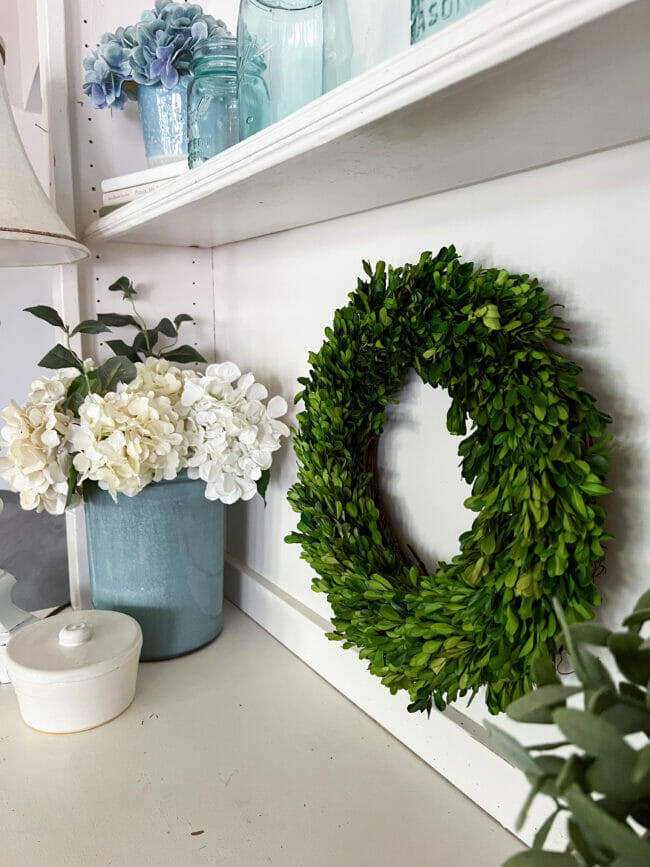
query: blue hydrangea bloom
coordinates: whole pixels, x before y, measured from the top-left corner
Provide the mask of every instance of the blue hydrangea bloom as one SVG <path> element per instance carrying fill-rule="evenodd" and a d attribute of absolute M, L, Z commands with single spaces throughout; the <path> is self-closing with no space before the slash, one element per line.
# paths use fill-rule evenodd
<path fill-rule="evenodd" d="M 129 95 L 123 88 L 124 82 L 132 79 L 129 54 L 115 34 L 105 33 L 102 37 L 99 46 L 83 60 L 84 75 L 83 80 L 83 89 L 93 107 L 98 109 L 109 108 L 123 109 Z"/>
<path fill-rule="evenodd" d="M 155 9 L 144 11 L 138 23 L 104 35 L 97 49 L 91 52 L 83 61 L 84 73 L 83 88 L 93 108 L 123 108 L 128 98 L 135 98 L 135 87 L 122 87 L 126 81 L 145 86 L 161 84 L 172 89 L 182 75 L 188 74 L 193 53 L 198 43 L 213 36 L 230 34 L 224 22 L 204 13 L 200 5 L 175 2 L 171 0 L 155 0 Z"/>
<path fill-rule="evenodd" d="M 199 5 L 175 3 L 168 0 L 156 0 L 155 9 L 143 12 L 140 22 L 124 37 L 132 47 L 130 56 L 133 78 L 138 84 L 147 85 L 162 83 L 165 87 L 172 88 L 177 84 L 179 76 L 188 73 L 193 52 L 199 42 L 212 36 L 230 34 L 224 22 L 204 13 Z"/>

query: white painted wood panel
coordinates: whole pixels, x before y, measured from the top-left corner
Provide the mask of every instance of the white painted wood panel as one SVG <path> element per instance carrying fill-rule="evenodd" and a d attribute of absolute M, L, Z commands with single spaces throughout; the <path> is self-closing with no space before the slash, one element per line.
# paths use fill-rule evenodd
<path fill-rule="evenodd" d="M 324 328 L 355 285 L 362 257 L 399 264 L 417 259 L 422 251 L 455 242 L 464 258 L 538 276 L 554 301 L 562 303 L 575 340 L 568 353 L 586 367 L 582 380 L 612 417 L 618 442 L 610 481 L 615 493 L 606 502 L 615 539 L 608 547 L 607 575 L 598 582 L 606 600 L 597 617 L 613 626 L 648 585 L 650 551 L 645 530 L 650 520 L 650 409 L 646 396 L 649 371 L 646 349 L 648 306 L 644 277 L 647 227 L 650 223 L 650 143 L 646 142 L 366 214 L 220 248 L 214 251 L 216 331 L 219 358 L 232 358 L 289 397 L 298 390 L 296 378 L 307 373 L 307 352 L 321 346 Z M 323 596 L 310 591 L 312 571 L 299 557 L 300 548 L 280 544 L 284 535 L 294 529 L 297 519 L 284 498 L 296 474 L 292 451 L 286 446 L 274 467 L 266 510 L 260 501 L 229 508 L 230 589 L 238 604 L 408 745 L 511 829 L 527 785 L 520 774 L 474 743 L 448 749 L 447 734 L 426 736 L 443 723 L 408 716 L 405 696 L 395 700 L 366 674 L 366 664 L 317 636 L 330 612 Z M 457 441 L 446 432 L 444 416 L 445 397 L 412 383 L 390 421 L 381 447 L 381 472 L 394 514 L 427 563 L 456 553 L 458 533 L 470 525 L 472 516 L 461 506 L 467 491 L 458 474 Z M 469 710 L 459 707 L 450 718 L 474 737 L 488 710 L 478 698 Z M 500 716 L 499 723 L 534 742 L 544 736 L 536 727 L 516 727 Z M 528 841 L 545 810 L 541 805 L 523 835 Z"/>

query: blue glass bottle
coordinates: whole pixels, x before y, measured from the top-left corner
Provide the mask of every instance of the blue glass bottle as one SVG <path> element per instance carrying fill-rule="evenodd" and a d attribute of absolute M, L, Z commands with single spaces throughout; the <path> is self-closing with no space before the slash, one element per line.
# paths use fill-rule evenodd
<path fill-rule="evenodd" d="M 237 82 L 237 46 L 235 37 L 218 36 L 203 42 L 195 51 L 191 65 L 192 76 L 188 93 L 188 148 L 190 169 L 196 167 L 239 141 Z"/>
<path fill-rule="evenodd" d="M 488 2 L 490 0 L 412 0 L 411 29 L 411 42 L 414 43 L 431 35 L 438 32 Z"/>
<path fill-rule="evenodd" d="M 323 0 L 241 0 L 238 23 L 240 135 L 243 139 L 299 109 L 323 93 Z"/>

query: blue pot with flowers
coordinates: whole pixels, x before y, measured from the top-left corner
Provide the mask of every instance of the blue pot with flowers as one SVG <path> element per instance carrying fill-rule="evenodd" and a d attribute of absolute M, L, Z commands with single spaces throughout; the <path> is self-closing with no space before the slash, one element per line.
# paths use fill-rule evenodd
<path fill-rule="evenodd" d="M 123 109 L 129 99 L 137 100 L 142 124 L 145 151 L 149 165 L 155 166 L 187 158 L 187 90 L 191 60 L 198 45 L 210 37 L 230 35 L 224 22 L 204 13 L 200 5 L 157 0 L 154 9 L 144 11 L 136 24 L 118 28 L 115 33 L 105 33 L 96 48 L 83 61 L 84 72 L 83 89 L 93 107 L 99 109 Z"/>
<path fill-rule="evenodd" d="M 85 502 L 86 532 L 93 607 L 124 612 L 138 621 L 143 632 L 142 659 L 164 659 L 190 652 L 217 638 L 222 628 L 225 506 L 266 494 L 273 457 L 291 431 L 281 420 L 289 408 L 281 395 L 270 397 L 262 383 L 230 361 L 196 368 L 206 360 L 192 345 L 179 344 L 181 329 L 194 320 L 187 314 L 162 318 L 156 326 L 143 320 L 136 304 L 137 292 L 129 278 L 121 277 L 108 290 L 121 294 L 131 313 L 105 313 L 72 327 L 52 308 L 40 304 L 26 311 L 60 329 L 66 338 L 38 362 L 54 374 L 36 379 L 25 403 L 12 402 L 2 413 L 5 453 L 0 459 L 0 474 L 20 496 L 21 507 L 58 515 Z M 83 359 L 70 348 L 70 338 L 76 334 L 108 336 L 113 329 L 120 329 L 124 339 L 104 339 L 105 347 L 116 355 L 102 360 Z"/>

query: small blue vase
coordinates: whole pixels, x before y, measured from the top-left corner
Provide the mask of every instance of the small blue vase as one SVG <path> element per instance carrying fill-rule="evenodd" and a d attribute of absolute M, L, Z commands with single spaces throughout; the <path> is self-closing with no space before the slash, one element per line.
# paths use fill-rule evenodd
<path fill-rule="evenodd" d="M 204 499 L 204 483 L 188 479 L 183 472 L 174 480 L 150 484 L 132 499 L 118 494 L 118 504 L 94 483 L 86 484 L 84 490 L 87 538 L 93 608 L 120 611 L 137 619 L 143 631 L 142 660 L 160 660 L 182 655 L 209 643 L 220 634 L 223 624 L 224 505 Z"/>
<path fill-rule="evenodd" d="M 160 84 L 148 86 L 144 85 L 138 86 L 138 105 L 141 119 L 146 156 L 150 167 L 167 164 L 187 157 L 188 150 L 187 135 L 187 92 L 190 75 L 180 76 L 177 86 L 169 89 Z"/>

